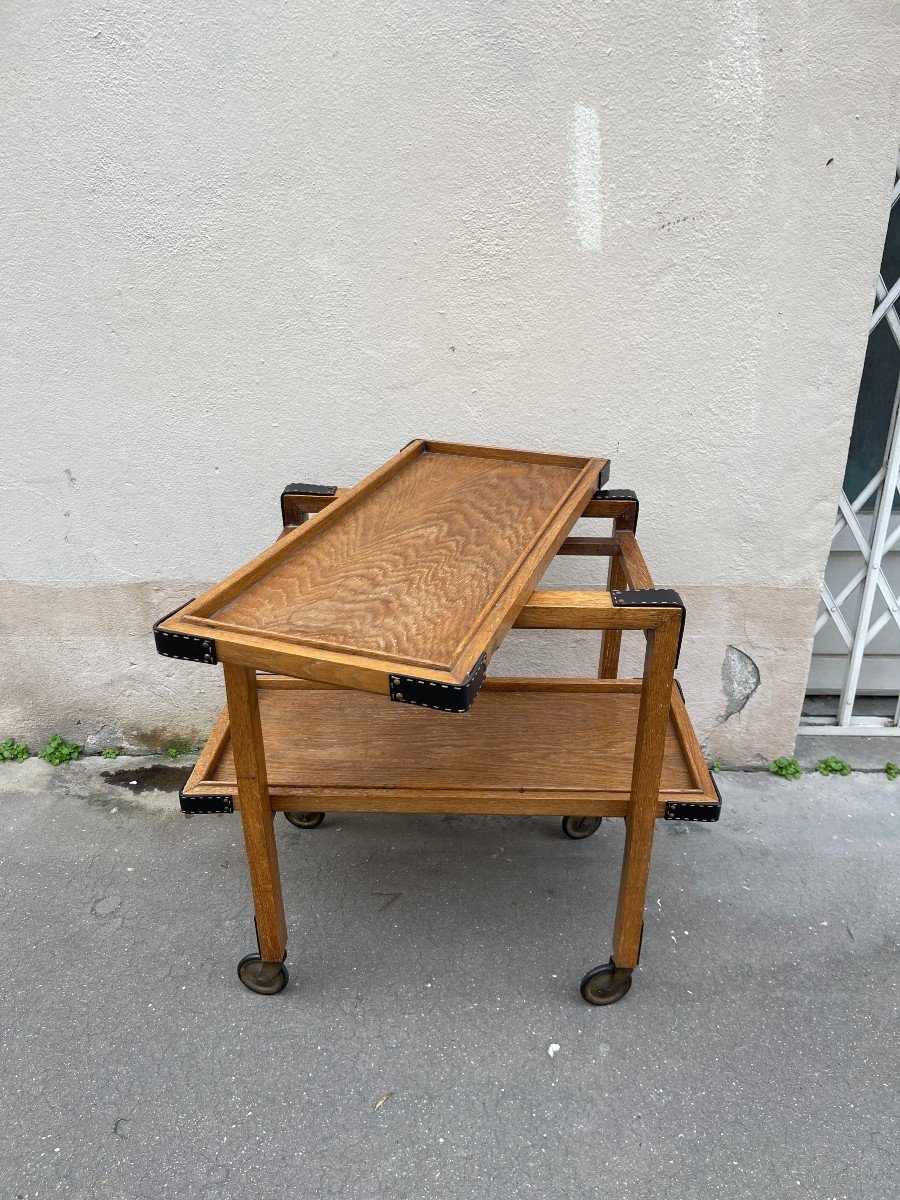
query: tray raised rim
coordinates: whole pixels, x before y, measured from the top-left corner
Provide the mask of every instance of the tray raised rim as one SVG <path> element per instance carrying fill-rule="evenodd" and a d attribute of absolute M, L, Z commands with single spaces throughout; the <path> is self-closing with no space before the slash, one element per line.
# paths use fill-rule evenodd
<path fill-rule="evenodd" d="M 522 451 L 416 439 L 355 486 L 348 489 L 313 518 L 294 529 L 161 623 L 161 630 L 215 639 L 217 659 L 370 691 L 388 692 L 390 675 L 411 676 L 456 686 L 468 679 L 483 653 L 489 657 L 512 625 L 517 614 L 606 473 L 609 461 L 605 458 Z M 449 669 L 416 660 L 368 651 L 341 649 L 290 635 L 235 626 L 217 619 L 214 614 L 294 553 L 296 547 L 333 524 L 419 456 L 427 451 L 578 468 L 578 475 L 547 516 L 542 531 L 497 585 L 492 602 L 478 615 Z"/>

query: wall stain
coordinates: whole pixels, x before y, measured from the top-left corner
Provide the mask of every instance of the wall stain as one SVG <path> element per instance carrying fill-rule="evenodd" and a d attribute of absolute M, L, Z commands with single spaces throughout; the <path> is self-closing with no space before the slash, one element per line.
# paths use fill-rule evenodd
<path fill-rule="evenodd" d="M 183 787 L 191 773 L 179 767 L 155 764 L 150 766 L 132 768 L 103 772 L 102 777 L 105 782 L 126 789 L 134 795 L 149 791 L 178 791 Z"/>

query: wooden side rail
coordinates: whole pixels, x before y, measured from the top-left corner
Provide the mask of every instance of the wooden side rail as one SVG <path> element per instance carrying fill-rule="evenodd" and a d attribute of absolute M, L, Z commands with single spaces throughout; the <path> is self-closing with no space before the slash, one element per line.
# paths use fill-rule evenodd
<path fill-rule="evenodd" d="M 283 524 L 289 526 L 301 524 L 311 515 L 321 511 L 340 497 L 348 489 L 336 488 L 330 495 L 291 490 L 292 486 L 298 488 L 310 485 L 288 485 L 282 493 L 281 497 Z M 603 498 L 590 500 L 581 514 L 583 518 L 605 518 L 614 520 L 616 531 L 629 531 L 633 533 L 636 527 L 638 503 L 634 498 Z"/>
<path fill-rule="evenodd" d="M 569 537 L 562 544 L 557 552 L 558 555 L 586 556 L 614 556 L 620 554 L 620 545 L 617 537 L 604 538 L 600 537 Z"/>
<path fill-rule="evenodd" d="M 616 537 L 619 553 L 610 560 L 608 583 L 610 592 L 627 588 L 636 590 L 653 589 L 654 585 L 633 532 L 623 530 L 617 532 Z M 609 629 L 603 633 L 598 674 L 600 678 L 614 679 L 618 676 L 621 646 L 621 629 Z"/>
<path fill-rule="evenodd" d="M 595 498 L 589 501 L 582 513 L 582 518 L 613 518 L 616 532 L 626 530 L 633 533 L 636 529 L 639 505 L 636 497 L 632 494 L 624 498 L 609 497 Z"/>
<path fill-rule="evenodd" d="M 655 588 L 654 584 L 634 534 L 623 531 L 618 536 L 621 559 L 621 563 L 626 580 L 626 587 L 637 590 L 650 590 Z"/>
<path fill-rule="evenodd" d="M 556 590 L 535 590 L 514 621 L 515 628 L 548 629 L 588 629 L 618 631 L 625 629 L 646 631 L 658 628 L 676 618 L 681 619 L 681 609 L 667 606 L 644 605 L 637 607 L 615 605 L 610 591 Z"/>

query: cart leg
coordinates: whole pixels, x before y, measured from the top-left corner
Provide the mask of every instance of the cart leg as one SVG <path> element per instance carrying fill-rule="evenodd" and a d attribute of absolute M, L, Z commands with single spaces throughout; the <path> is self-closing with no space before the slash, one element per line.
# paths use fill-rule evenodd
<path fill-rule="evenodd" d="M 603 630 L 601 644 L 601 653 L 598 677 L 605 679 L 616 679 L 618 674 L 622 631 L 618 629 Z M 620 554 L 610 556 L 608 579 L 608 591 L 623 589 L 628 585 Z"/>
<path fill-rule="evenodd" d="M 668 727 L 672 685 L 680 626 L 680 615 L 648 632 L 644 676 L 636 734 L 636 747 L 629 807 L 626 817 L 626 834 L 613 939 L 613 956 L 608 963 L 587 973 L 580 988 L 584 998 L 594 1004 L 610 1004 L 623 997 L 630 987 L 632 970 L 638 964 L 643 928 L 643 917 L 665 744 Z"/>
<path fill-rule="evenodd" d="M 263 994 L 275 994 L 287 984 L 287 972 L 284 964 L 287 936 L 271 805 L 269 799 L 264 749 L 258 703 L 256 675 L 254 670 L 226 663 L 224 669 L 230 727 L 242 824 L 254 903 L 259 954 L 246 956 L 238 966 L 238 973 L 246 987 Z"/>

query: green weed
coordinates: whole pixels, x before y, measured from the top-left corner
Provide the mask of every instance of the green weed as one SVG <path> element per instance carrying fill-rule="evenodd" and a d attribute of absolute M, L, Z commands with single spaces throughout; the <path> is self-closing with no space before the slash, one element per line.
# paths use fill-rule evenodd
<path fill-rule="evenodd" d="M 802 774 L 802 770 L 796 758 L 792 757 L 778 757 L 770 764 L 769 771 L 774 774 L 786 779 L 793 780 L 800 778 Z"/>
<path fill-rule="evenodd" d="M 11 737 L 0 743 L 0 761 L 6 762 L 10 761 L 21 762 L 30 757 L 30 753 L 25 743 L 17 742 Z"/>
<path fill-rule="evenodd" d="M 49 739 L 39 756 L 52 765 L 59 765 L 66 762 L 77 760 L 82 754 L 84 749 L 83 745 L 67 742 L 58 734 L 54 734 Z"/>
<path fill-rule="evenodd" d="M 829 756 L 818 761 L 816 769 L 821 775 L 826 776 L 837 774 L 844 776 L 850 775 L 852 769 L 851 765 L 845 761 L 835 756 Z"/>
<path fill-rule="evenodd" d="M 164 751 L 170 758 L 175 759 L 182 755 L 190 753 L 193 749 L 192 745 L 187 739 L 177 738 Z"/>

